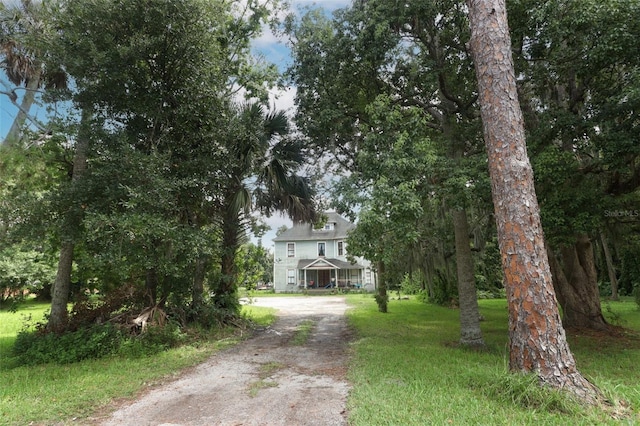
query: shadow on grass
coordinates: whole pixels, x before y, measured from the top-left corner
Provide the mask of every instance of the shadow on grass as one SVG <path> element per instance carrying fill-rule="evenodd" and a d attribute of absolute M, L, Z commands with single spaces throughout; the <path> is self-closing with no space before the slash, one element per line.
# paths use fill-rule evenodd
<path fill-rule="evenodd" d="M 15 336 L 5 336 L 0 338 L 0 371 L 8 370 L 16 367 L 15 358 L 13 355 L 13 348 L 15 340 Z"/>

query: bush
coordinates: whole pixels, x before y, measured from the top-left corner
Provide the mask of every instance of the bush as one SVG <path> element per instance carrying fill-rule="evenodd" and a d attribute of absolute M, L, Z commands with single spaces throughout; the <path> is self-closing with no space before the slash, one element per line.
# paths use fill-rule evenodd
<path fill-rule="evenodd" d="M 177 346 L 184 342 L 186 336 L 177 324 L 171 322 L 163 326 L 155 325 L 148 326 L 143 334 L 138 336 L 134 336 L 122 341 L 117 354 L 127 357 L 137 358 L 158 353 Z"/>
<path fill-rule="evenodd" d="M 122 334 L 114 325 L 108 324 L 95 325 L 72 332 L 67 332 L 60 335 L 53 333 L 44 333 L 40 331 L 33 332 L 27 331 L 20 332 L 17 336 L 13 350 L 19 365 L 33 365 L 47 363 L 67 364 L 81 361 L 85 359 L 98 358 L 117 352 L 123 339 Z"/>
<path fill-rule="evenodd" d="M 403 280 L 400 285 L 401 289 L 404 294 L 413 295 L 419 294 L 423 290 L 421 280 L 420 274 L 417 273 L 412 276 L 408 274 L 404 274 Z"/>

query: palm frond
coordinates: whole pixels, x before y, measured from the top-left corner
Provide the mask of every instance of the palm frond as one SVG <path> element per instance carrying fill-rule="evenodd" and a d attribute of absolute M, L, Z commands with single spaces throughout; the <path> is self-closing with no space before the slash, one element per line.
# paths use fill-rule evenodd
<path fill-rule="evenodd" d="M 277 135 L 286 135 L 289 131 L 289 120 L 284 111 L 280 110 L 274 110 L 269 112 L 266 116 L 264 120 L 264 124 L 265 138 L 270 139 Z"/>
<path fill-rule="evenodd" d="M 247 212 L 250 210 L 252 203 L 252 198 L 251 193 L 246 186 L 242 186 L 233 196 L 232 201 L 229 206 L 234 213 L 235 211 L 238 216 L 243 212 Z"/>

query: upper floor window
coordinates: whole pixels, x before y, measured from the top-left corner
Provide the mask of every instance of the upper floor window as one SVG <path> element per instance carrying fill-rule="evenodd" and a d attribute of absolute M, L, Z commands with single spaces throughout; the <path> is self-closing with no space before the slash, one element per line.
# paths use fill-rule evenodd
<path fill-rule="evenodd" d="M 337 255 L 340 256 L 344 256 L 345 252 L 344 247 L 344 242 L 342 241 L 338 241 L 337 244 Z"/>
<path fill-rule="evenodd" d="M 319 242 L 318 245 L 318 256 L 325 256 L 326 250 L 326 244 L 323 242 Z"/>
<path fill-rule="evenodd" d="M 291 242 L 289 243 L 287 243 L 287 257 L 295 257 L 295 243 Z"/>
<path fill-rule="evenodd" d="M 313 231 L 331 231 L 335 229 L 335 222 L 326 222 L 323 227 L 319 228 L 312 227 Z"/>

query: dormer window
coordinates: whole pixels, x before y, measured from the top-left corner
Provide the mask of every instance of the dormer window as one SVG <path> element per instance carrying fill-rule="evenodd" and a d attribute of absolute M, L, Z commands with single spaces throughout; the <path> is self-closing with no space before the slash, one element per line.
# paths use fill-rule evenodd
<path fill-rule="evenodd" d="M 333 231 L 335 228 L 336 223 L 334 222 L 326 222 L 323 227 L 319 228 L 312 228 L 314 232 Z"/>

